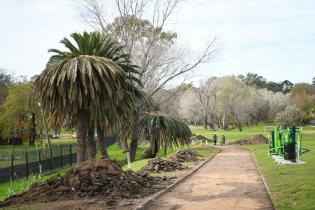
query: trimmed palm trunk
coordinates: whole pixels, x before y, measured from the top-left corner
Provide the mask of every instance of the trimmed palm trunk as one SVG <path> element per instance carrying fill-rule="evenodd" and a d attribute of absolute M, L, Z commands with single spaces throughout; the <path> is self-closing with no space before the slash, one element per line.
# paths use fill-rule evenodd
<path fill-rule="evenodd" d="M 94 132 L 94 126 L 92 122 L 90 126 L 89 125 L 87 140 L 87 151 L 88 159 L 90 160 L 94 160 L 95 158 L 95 153 L 96 155 L 95 149 Z"/>
<path fill-rule="evenodd" d="M 136 113 L 133 119 L 132 124 L 131 136 L 130 149 L 130 161 L 133 162 L 135 161 L 136 157 L 136 153 L 138 145 L 138 140 L 141 132 L 139 128 L 141 127 L 139 121 L 139 113 Z"/>
<path fill-rule="evenodd" d="M 104 131 L 101 127 L 102 126 L 97 126 L 97 137 L 98 145 L 101 155 L 101 159 L 105 159 L 109 158 L 109 157 L 105 144 L 105 140 L 106 142 L 105 138 Z"/>
<path fill-rule="evenodd" d="M 155 158 L 157 153 L 158 153 L 160 147 L 159 140 L 160 136 L 159 132 L 159 126 L 156 121 L 153 123 L 153 127 L 152 131 L 151 136 L 150 148 L 144 153 L 143 158 Z"/>
<path fill-rule="evenodd" d="M 138 145 L 138 138 L 137 134 L 134 133 L 131 138 L 130 147 L 130 161 L 133 162 L 135 161 L 136 157 L 136 153 Z"/>
<path fill-rule="evenodd" d="M 79 164 L 85 161 L 86 157 L 86 148 L 87 130 L 87 111 L 85 110 L 83 110 L 78 113 L 76 128 L 77 128 L 77 141 L 78 145 L 77 154 L 77 163 Z"/>

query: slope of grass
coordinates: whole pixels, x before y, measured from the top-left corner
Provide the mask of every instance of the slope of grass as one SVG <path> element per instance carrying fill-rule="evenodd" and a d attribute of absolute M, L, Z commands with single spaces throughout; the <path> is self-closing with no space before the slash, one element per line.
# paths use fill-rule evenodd
<path fill-rule="evenodd" d="M 242 132 L 241 132 L 237 129 L 232 130 L 230 131 L 220 130 L 212 131 L 208 129 L 209 130 L 203 130 L 205 129 L 201 126 L 191 126 L 192 133 L 198 135 L 202 135 L 208 138 L 213 139 L 213 135 L 216 134 L 218 137 L 218 142 L 220 142 L 222 135 L 225 135 L 226 139 L 226 143 L 240 139 L 248 138 L 254 135 L 261 134 L 265 134 L 265 125 L 261 124 L 260 124 L 256 126 L 252 126 L 244 127 Z"/>
<path fill-rule="evenodd" d="M 15 194 L 20 193 L 26 190 L 33 184 L 36 182 L 41 182 L 45 181 L 50 178 L 59 174 L 60 175 L 62 175 L 66 173 L 70 168 L 65 168 L 63 169 L 62 169 L 57 172 L 52 173 L 44 176 L 33 176 L 28 179 L 21 179 L 15 182 L 11 183 L 12 182 L 2 183 L 0 185 L 0 200 L 4 200 L 7 197 Z"/>
<path fill-rule="evenodd" d="M 197 145 L 195 146 L 179 148 L 173 150 L 169 150 L 169 151 L 166 156 L 163 156 L 162 153 L 158 153 L 160 154 L 156 157 L 160 157 L 167 158 L 172 155 L 177 151 L 185 149 L 188 149 L 193 151 L 199 154 L 201 156 L 197 157 L 200 159 L 204 159 L 205 157 L 209 157 L 214 154 L 217 150 L 217 148 L 211 147 L 204 145 Z M 151 159 L 143 159 L 141 160 L 136 161 L 132 163 L 131 164 L 131 168 L 133 171 L 137 171 L 141 169 L 149 160 L 153 160 Z M 128 165 L 127 164 L 123 166 L 123 169 L 126 170 L 128 169 Z M 190 166 L 190 164 L 188 163 L 184 163 L 185 166 Z"/>

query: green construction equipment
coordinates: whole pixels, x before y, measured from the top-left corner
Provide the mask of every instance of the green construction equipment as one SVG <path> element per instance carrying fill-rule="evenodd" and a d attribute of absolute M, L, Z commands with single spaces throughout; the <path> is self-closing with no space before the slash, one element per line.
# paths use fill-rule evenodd
<path fill-rule="evenodd" d="M 279 126 L 276 126 L 271 129 L 270 129 L 268 137 L 269 143 L 269 150 L 270 154 L 276 157 L 282 157 L 284 160 L 293 162 L 300 163 L 300 155 L 305 152 L 310 151 L 302 148 L 302 128 L 294 126 L 288 127 L 287 129 L 283 129 Z"/>

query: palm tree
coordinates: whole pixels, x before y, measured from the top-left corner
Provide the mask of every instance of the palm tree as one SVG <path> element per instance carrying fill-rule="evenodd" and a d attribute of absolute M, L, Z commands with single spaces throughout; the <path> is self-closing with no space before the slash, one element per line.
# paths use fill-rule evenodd
<path fill-rule="evenodd" d="M 128 55 L 124 54 L 120 45 L 109 37 L 98 32 L 85 33 L 81 34 L 77 33 L 70 34 L 74 41 L 73 43 L 65 37 L 61 42 L 68 51 L 62 51 L 55 49 L 48 50 L 54 54 L 50 59 L 44 71 L 39 75 L 34 84 L 37 95 L 44 109 L 51 112 L 52 116 L 70 118 L 76 121 L 78 147 L 77 156 L 78 163 L 84 161 L 85 157 L 87 133 L 89 122 L 99 116 L 98 120 L 100 121 L 105 118 L 108 119 L 110 115 L 115 115 L 117 105 L 121 103 L 124 95 L 124 91 L 128 88 L 127 83 L 127 76 L 126 72 L 136 73 L 138 71 L 130 63 L 127 59 Z"/>
<path fill-rule="evenodd" d="M 151 138 L 151 146 L 150 150 L 146 151 L 145 158 L 155 157 L 161 146 L 164 148 L 164 153 L 166 154 L 168 148 L 172 148 L 174 144 L 174 146 L 182 146 L 191 144 L 190 138 L 192 134 L 190 128 L 186 124 L 186 123 L 179 119 L 173 116 L 159 112 L 148 112 L 150 113 L 145 113 L 141 120 L 141 126 L 143 135 L 146 132 Z"/>

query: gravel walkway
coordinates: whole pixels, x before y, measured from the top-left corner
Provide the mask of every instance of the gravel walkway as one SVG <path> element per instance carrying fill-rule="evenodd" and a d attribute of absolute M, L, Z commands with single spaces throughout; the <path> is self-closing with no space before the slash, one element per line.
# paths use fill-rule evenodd
<path fill-rule="evenodd" d="M 274 209 L 268 195 L 267 191 L 262 181 L 253 159 L 249 151 L 238 147 L 227 147 L 222 147 L 222 151 L 189 178 L 177 186 L 171 191 L 165 194 L 153 203 L 149 210 L 204 210 L 221 209 L 226 210 L 231 209 L 235 210 L 270 209 Z"/>

